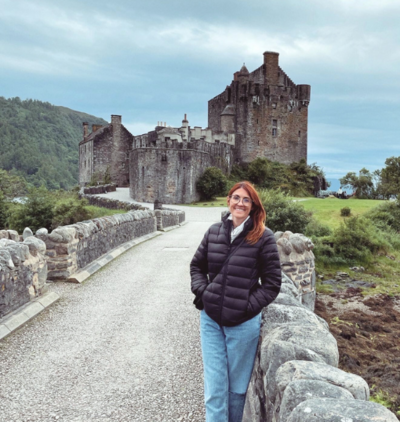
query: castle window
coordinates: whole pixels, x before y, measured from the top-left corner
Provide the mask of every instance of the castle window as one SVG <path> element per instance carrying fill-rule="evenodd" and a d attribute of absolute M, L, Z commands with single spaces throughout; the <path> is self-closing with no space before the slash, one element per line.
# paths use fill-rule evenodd
<path fill-rule="evenodd" d="M 164 152 L 161 157 L 161 161 L 163 162 L 167 162 L 167 156 Z"/>
<path fill-rule="evenodd" d="M 273 128 L 272 131 L 272 136 L 275 137 L 277 136 L 277 128 Z"/>
<path fill-rule="evenodd" d="M 301 135 L 301 131 L 298 131 L 298 136 L 300 139 Z"/>
<path fill-rule="evenodd" d="M 257 125 L 259 122 L 257 118 L 257 120 Z"/>
<path fill-rule="evenodd" d="M 275 119 L 273 119 L 272 124 L 275 129 L 277 126 L 277 120 Z"/>
<path fill-rule="evenodd" d="M 276 105 L 277 107 L 276 103 L 272 103 L 272 108 L 275 109 L 276 109 Z"/>

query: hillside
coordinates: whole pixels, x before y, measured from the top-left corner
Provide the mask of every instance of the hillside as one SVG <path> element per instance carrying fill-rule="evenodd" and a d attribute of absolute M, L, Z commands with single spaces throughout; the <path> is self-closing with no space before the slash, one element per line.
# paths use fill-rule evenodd
<path fill-rule="evenodd" d="M 27 181 L 37 186 L 44 184 L 50 189 L 62 188 L 67 189 L 72 187 L 78 183 L 78 144 L 82 137 L 82 122 L 86 121 L 90 124 L 108 124 L 103 119 L 63 107 L 55 106 L 49 103 L 36 100 L 30 100 L 21 101 L 18 97 L 9 99 L 0 96 L 0 168 L 7 170 L 12 170 L 17 174 L 25 177 Z"/>

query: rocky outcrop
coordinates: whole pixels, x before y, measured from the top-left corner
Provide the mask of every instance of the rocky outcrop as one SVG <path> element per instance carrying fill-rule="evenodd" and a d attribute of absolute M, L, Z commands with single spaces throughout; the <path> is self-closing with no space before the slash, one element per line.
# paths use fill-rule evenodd
<path fill-rule="evenodd" d="M 289 232 L 277 232 L 276 237 L 282 268 L 282 289 L 276 300 L 264 310 L 259 345 L 254 368 L 247 395 L 243 422 L 269 422 L 352 421 L 364 422 L 381 420 L 386 422 L 397 421 L 397 417 L 381 405 L 369 402 L 369 389 L 367 383 L 359 376 L 345 372 L 337 368 L 339 356 L 336 340 L 329 331 L 328 324 L 314 313 L 315 291 L 315 280 L 313 246 L 311 241 L 303 235 Z"/>
<path fill-rule="evenodd" d="M 32 299 L 44 293 L 47 274 L 47 266 L 45 253 L 46 247 L 43 241 L 32 236 L 27 237 L 23 242 L 17 242 L 19 236 L 17 232 L 2 230 L 0 236 L 0 318 L 28 302 Z"/>

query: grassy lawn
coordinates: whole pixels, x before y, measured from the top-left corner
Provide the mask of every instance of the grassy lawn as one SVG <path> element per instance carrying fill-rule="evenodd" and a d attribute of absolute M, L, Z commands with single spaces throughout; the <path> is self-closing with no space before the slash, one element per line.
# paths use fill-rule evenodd
<path fill-rule="evenodd" d="M 93 214 L 92 218 L 97 218 L 106 216 L 110 216 L 116 214 L 122 214 L 127 212 L 126 210 L 120 209 L 109 209 L 101 207 L 89 205 L 85 207 L 90 210 L 91 214 L 92 212 Z"/>
<path fill-rule="evenodd" d="M 227 206 L 227 204 L 226 197 L 217 197 L 217 198 L 211 201 L 199 201 L 194 203 L 188 204 L 179 204 L 179 205 L 191 207 L 223 207 Z"/>
<path fill-rule="evenodd" d="M 339 226 L 342 221 L 343 223 L 344 217 L 340 217 L 340 210 L 345 207 L 350 207 L 352 216 L 361 215 L 370 209 L 384 202 L 380 200 L 372 200 L 352 199 L 344 200 L 336 198 L 328 198 L 324 199 L 314 198 L 308 198 L 300 203 L 305 209 L 313 212 L 314 217 L 321 222 L 329 226 L 333 229 Z M 303 199 L 302 197 L 297 199 Z"/>

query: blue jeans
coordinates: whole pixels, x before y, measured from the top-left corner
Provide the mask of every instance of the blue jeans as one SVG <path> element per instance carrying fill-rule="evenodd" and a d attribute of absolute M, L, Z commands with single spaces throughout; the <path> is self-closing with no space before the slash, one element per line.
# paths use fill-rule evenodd
<path fill-rule="evenodd" d="M 204 384 L 206 415 L 206 422 L 241 422 L 244 408 L 246 393 L 252 372 L 259 338 L 261 321 L 261 313 L 253 318 L 237 326 L 231 327 L 223 327 L 210 318 L 203 309 L 200 316 L 200 327 L 204 372 Z"/>

